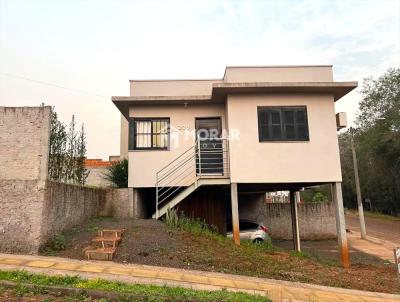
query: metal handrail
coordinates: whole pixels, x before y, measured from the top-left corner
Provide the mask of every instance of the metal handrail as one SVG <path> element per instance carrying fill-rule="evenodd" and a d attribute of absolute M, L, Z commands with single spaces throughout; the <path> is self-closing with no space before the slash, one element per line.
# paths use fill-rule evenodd
<path fill-rule="evenodd" d="M 229 148 L 228 139 L 212 139 L 211 144 L 214 140 L 218 142 L 213 147 L 201 145 L 201 139 L 196 139 L 195 144 L 186 150 L 156 173 L 156 218 L 158 219 L 160 206 L 164 206 L 165 202 L 183 187 L 193 185 L 200 177 L 209 177 L 212 175 L 219 177 L 225 177 L 229 175 Z"/>

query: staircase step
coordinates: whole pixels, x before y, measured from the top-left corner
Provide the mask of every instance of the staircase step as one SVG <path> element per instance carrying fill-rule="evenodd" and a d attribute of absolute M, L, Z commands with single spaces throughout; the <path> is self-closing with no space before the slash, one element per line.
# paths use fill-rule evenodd
<path fill-rule="evenodd" d="M 121 237 L 100 237 L 100 236 L 92 239 L 92 243 L 97 246 L 102 247 L 112 247 L 116 248 L 116 246 L 120 243 L 121 239 Z"/>
<path fill-rule="evenodd" d="M 121 237 L 122 235 L 125 231 L 125 229 L 104 229 L 100 231 L 99 230 L 98 235 L 100 237 Z"/>
<path fill-rule="evenodd" d="M 84 251 L 84 255 L 87 260 L 95 260 L 108 261 L 112 261 L 114 255 L 116 251 L 116 248 L 111 247 L 101 248 L 97 248 L 90 246 L 86 248 L 85 247 Z"/>

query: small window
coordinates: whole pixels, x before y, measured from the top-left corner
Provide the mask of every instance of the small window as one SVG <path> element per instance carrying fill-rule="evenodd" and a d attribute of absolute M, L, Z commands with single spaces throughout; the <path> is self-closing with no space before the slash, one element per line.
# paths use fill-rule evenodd
<path fill-rule="evenodd" d="M 258 117 L 259 141 L 308 141 L 309 137 L 307 117 L 307 111 L 305 106 L 285 107 L 274 107 L 258 107 Z"/>
<path fill-rule="evenodd" d="M 169 143 L 169 118 L 131 118 L 129 124 L 129 150 L 147 150 L 168 149 Z"/>

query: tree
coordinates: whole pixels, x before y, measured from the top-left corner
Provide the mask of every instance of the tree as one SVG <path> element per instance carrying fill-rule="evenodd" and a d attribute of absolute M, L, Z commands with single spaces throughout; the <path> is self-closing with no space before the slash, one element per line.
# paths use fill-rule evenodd
<path fill-rule="evenodd" d="M 356 122 L 357 126 L 354 137 L 358 157 L 362 195 L 371 201 L 372 208 L 389 214 L 395 214 L 400 212 L 400 68 L 390 69 L 383 75 L 377 79 L 369 78 L 365 79 L 361 90 L 362 98 Z M 340 135 L 341 160 L 342 164 L 344 197 L 347 205 L 353 205 L 355 193 L 353 179 L 353 171 L 351 163 L 351 151 L 349 151 L 349 132 Z"/>
<path fill-rule="evenodd" d="M 86 148 L 86 136 L 83 123 L 80 132 L 76 132 L 76 125 L 74 116 L 73 115 L 68 128 L 62 122 L 58 120 L 58 116 L 53 107 L 51 115 L 50 136 L 49 159 L 48 171 L 49 179 L 54 181 L 84 185 L 89 172 L 85 169 Z"/>
<path fill-rule="evenodd" d="M 82 123 L 81 130 L 78 135 L 77 146 L 76 166 L 75 173 L 75 178 L 78 183 L 84 185 L 89 173 L 85 166 L 86 152 L 86 136 L 84 128 L 84 126 Z"/>
<path fill-rule="evenodd" d="M 123 159 L 114 163 L 112 166 L 108 167 L 104 175 L 104 179 L 106 180 L 116 187 L 121 188 L 127 188 L 128 186 L 128 161 L 127 159 Z"/>
<path fill-rule="evenodd" d="M 49 166 L 48 168 L 49 178 L 56 181 L 62 181 L 64 177 L 64 163 L 65 159 L 66 137 L 66 129 L 65 125 L 58 120 L 57 114 L 53 108 L 51 115 L 51 124 L 49 154 Z"/>

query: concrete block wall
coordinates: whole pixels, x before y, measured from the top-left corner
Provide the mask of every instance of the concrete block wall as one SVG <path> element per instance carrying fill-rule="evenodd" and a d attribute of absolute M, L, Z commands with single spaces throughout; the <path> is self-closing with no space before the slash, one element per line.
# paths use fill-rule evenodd
<path fill-rule="evenodd" d="M 292 239 L 291 209 L 289 203 L 265 203 L 264 193 L 254 195 L 241 195 L 239 198 L 239 215 L 240 219 L 247 219 L 261 223 L 270 229 L 272 238 L 281 239 Z M 300 237 L 303 240 L 309 240 L 332 239 L 336 238 L 336 223 L 333 202 L 327 202 L 325 203 L 306 203 L 298 204 L 299 225 Z"/>

